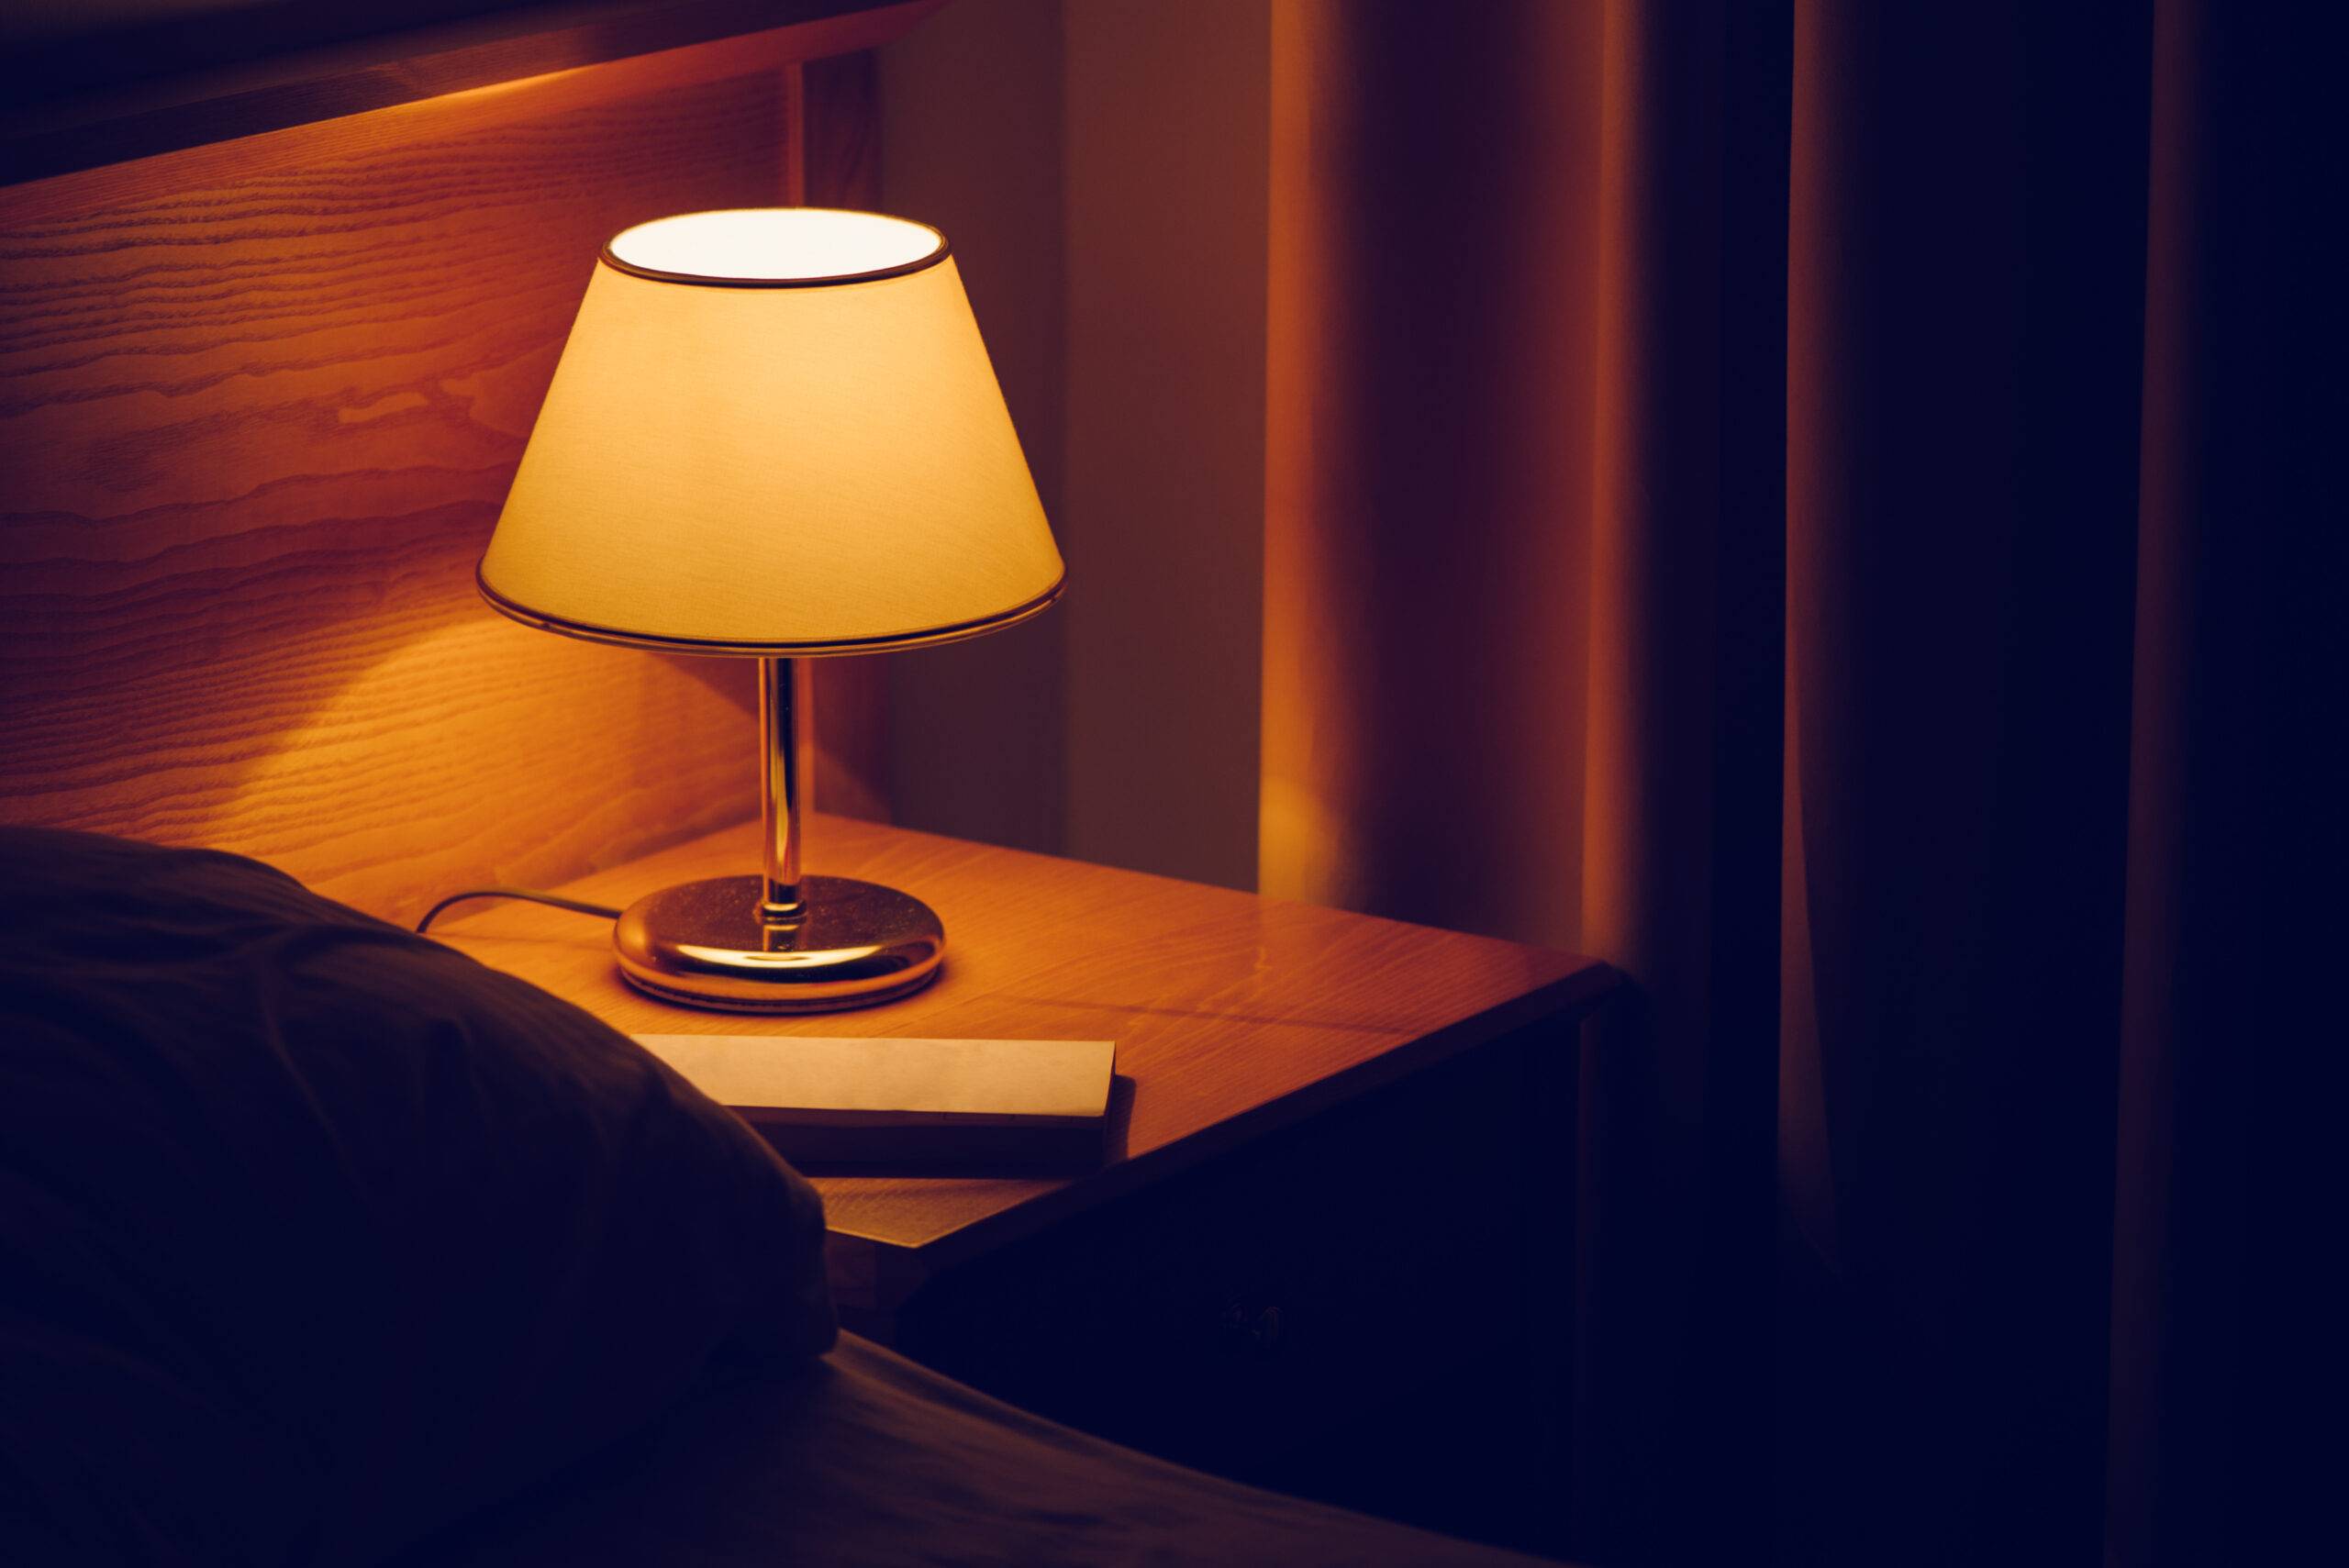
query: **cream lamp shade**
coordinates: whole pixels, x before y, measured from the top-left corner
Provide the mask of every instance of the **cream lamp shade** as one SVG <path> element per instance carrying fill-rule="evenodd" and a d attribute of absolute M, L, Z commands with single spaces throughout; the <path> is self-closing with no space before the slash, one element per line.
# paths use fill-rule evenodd
<path fill-rule="evenodd" d="M 696 213 L 643 224 L 616 236 L 600 255 L 478 575 L 484 596 L 516 619 L 581 637 L 679 651 L 797 657 L 915 646 L 979 634 L 1039 612 L 1059 594 L 1063 569 L 944 237 L 928 226 L 878 215 L 808 207 Z"/>

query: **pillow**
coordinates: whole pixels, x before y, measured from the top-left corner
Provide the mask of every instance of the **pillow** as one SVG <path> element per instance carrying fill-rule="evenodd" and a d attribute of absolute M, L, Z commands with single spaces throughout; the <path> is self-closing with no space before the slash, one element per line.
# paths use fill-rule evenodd
<path fill-rule="evenodd" d="M 742 1123 L 588 1014 L 450 950 L 328 901 L 251 860 L 60 832 L 0 828 L 0 1562 L 367 1562 L 609 1441 L 719 1374 L 820 1353 L 833 1340 L 819 1197 Z"/>

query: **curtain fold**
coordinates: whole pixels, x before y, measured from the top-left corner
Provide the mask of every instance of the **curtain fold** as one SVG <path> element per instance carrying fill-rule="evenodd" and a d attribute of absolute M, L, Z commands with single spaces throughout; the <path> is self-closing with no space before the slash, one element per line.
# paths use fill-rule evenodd
<path fill-rule="evenodd" d="M 2080 1561 L 2098 1551 L 2121 942 L 2150 18 L 2085 6 L 1941 9 L 1813 3 L 1798 8 L 1789 240 L 1789 666 L 1805 929 L 1788 934 L 1804 966 L 1814 1033 L 1780 1045 L 1814 1057 L 1825 1118 L 1824 1148 L 1787 1139 L 1788 1163 L 1824 1159 L 1838 1254 L 1789 1316 L 1789 1385 L 1835 1391 L 1807 1424 L 1798 1407 L 1783 1459 L 1788 1497 L 1825 1548 L 1896 1547 L 1912 1562 L 2018 1549 Z"/>
<path fill-rule="evenodd" d="M 1308 2 L 1271 7 L 1274 61 L 1268 327 L 1264 660 L 1259 880 L 1263 891 L 1478 929 L 1509 929 L 1566 944 L 1575 930 L 1583 638 L 1559 591 L 1585 575 L 1587 536 L 1553 523 L 1586 508 L 1595 106 L 1575 85 L 1596 56 L 1595 12 L 1525 0 L 1461 6 Z M 1476 821 L 1463 823 L 1456 805 L 1473 784 Z"/>
<path fill-rule="evenodd" d="M 1581 618 L 1588 639 L 1579 941 L 1625 968 L 1633 990 L 1595 1035 L 1586 1063 L 1574 1510 L 1580 1550 L 1604 1558 L 1636 1553 L 1644 1541 L 1689 1557 L 1734 1551 L 1745 1525 L 1769 1509 L 1768 1436 L 1773 1129 L 1766 1114 L 1776 1082 L 1785 556 L 1786 95 L 1789 17 L 1785 6 L 1620 0 L 1605 7 L 1597 94 L 1601 120 L 1593 485 L 1586 510 L 1592 565 Z M 1708 1507 L 1689 1510 L 1674 1477 L 1704 1476 Z"/>
<path fill-rule="evenodd" d="M 2343 636 L 2336 586 L 2347 568 L 2335 456 L 2348 409 L 2340 281 L 2349 261 L 2335 214 L 2349 128 L 2333 55 L 2264 7 L 2162 0 L 2155 32 L 2129 854 L 2111 1317 L 2108 1555 L 2121 1563 L 2287 1560 L 2332 1489 L 2330 1458 L 2302 1438 L 2308 1348 L 2338 1333 L 2331 1229 L 2310 1217 L 2308 1195 L 2332 1190 L 2329 1098 L 2301 1088 L 2309 1043 L 2337 1036 L 2338 885 L 2344 865 Z"/>
<path fill-rule="evenodd" d="M 2301 498 L 2279 475 L 2278 312 L 2259 274 L 2309 242 L 2300 96 L 2283 91 L 2288 34 L 2195 4 L 1908 7 L 1848 0 L 1434 6 L 1305 0 L 1274 7 L 1262 880 L 1264 890 L 1595 951 L 1631 982 L 1586 1051 L 1570 1546 L 1598 1561 L 2094 1559 L 2132 1563 L 2222 1552 L 2231 1518 L 2243 1114 L 2221 963 L 2241 960 L 2276 683 L 2254 582 Z M 2334 362 L 2303 353 L 2288 398 L 2303 405 Z"/>

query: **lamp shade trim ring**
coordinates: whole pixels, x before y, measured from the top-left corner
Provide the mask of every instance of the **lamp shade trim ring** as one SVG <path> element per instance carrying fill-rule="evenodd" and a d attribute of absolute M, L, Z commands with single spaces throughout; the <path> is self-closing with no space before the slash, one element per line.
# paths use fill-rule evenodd
<path fill-rule="evenodd" d="M 484 600 L 498 612 L 524 625 L 588 641 L 681 654 L 700 655 L 810 658 L 888 651 L 944 645 L 991 633 L 1035 617 L 1052 606 L 1065 589 L 1065 573 L 1041 595 L 999 614 L 952 625 L 900 634 L 814 642 L 752 642 L 651 636 L 572 621 L 538 612 L 507 598 L 491 586 L 477 565 L 475 573 L 476 586 Z"/>
<path fill-rule="evenodd" d="M 632 235 L 662 224 L 695 218 L 733 216 L 726 213 L 680 215 L 678 218 L 656 220 L 614 235 L 599 251 L 598 262 L 618 272 L 645 280 L 699 287 L 765 289 L 824 288 L 879 282 L 912 275 L 941 264 L 950 258 L 951 249 L 945 234 L 930 225 L 894 216 L 821 207 L 748 209 L 745 216 L 786 215 L 832 215 L 851 218 L 866 218 L 926 232 L 934 242 L 927 252 L 900 262 L 854 271 L 818 275 L 762 276 L 662 269 L 623 258 L 618 248 Z"/>

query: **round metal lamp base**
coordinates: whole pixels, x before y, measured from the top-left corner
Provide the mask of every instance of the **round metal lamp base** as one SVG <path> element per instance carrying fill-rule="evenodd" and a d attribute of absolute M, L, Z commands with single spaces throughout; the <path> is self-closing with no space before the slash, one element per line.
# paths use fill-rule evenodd
<path fill-rule="evenodd" d="M 821 1012 L 870 1006 L 910 994 L 935 979 L 943 959 L 943 929 L 936 915 L 918 900 L 885 886 L 845 878 L 807 876 L 798 884 L 804 913 L 793 922 L 768 924 L 759 917 L 763 879 L 748 875 L 705 880 L 661 890 L 627 907 L 615 927 L 614 940 L 622 974 L 630 984 L 660 999 L 694 1006 L 758 1013 Z"/>

